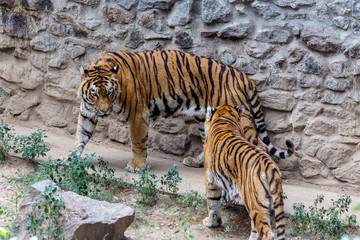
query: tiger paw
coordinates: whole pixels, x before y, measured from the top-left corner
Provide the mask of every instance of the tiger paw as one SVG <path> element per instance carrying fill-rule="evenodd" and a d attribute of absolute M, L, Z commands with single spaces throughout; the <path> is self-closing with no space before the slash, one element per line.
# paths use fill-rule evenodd
<path fill-rule="evenodd" d="M 206 217 L 203 221 L 203 225 L 209 228 L 218 227 L 221 225 L 221 218 L 220 218 L 216 215 L 212 215 L 214 216 L 210 216 Z"/>
<path fill-rule="evenodd" d="M 146 165 L 142 165 L 133 163 L 134 162 L 129 162 L 126 166 L 125 168 L 128 172 L 135 173 L 145 170 Z"/>
<path fill-rule="evenodd" d="M 192 157 L 187 157 L 183 159 L 183 163 L 185 166 L 199 168 L 203 166 L 203 161 L 199 161 L 199 160 Z"/>

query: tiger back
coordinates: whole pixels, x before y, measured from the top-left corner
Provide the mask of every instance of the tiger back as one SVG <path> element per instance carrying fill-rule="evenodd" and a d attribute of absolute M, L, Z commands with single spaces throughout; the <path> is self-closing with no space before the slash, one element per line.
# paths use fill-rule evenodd
<path fill-rule="evenodd" d="M 208 107 L 205 125 L 206 138 L 204 145 L 204 156 L 205 178 L 207 201 L 209 216 L 204 220 L 204 224 L 208 227 L 218 227 L 221 223 L 220 200 L 226 203 L 238 196 L 242 198 L 250 216 L 252 229 L 249 239 L 259 239 L 285 239 L 284 210 L 283 193 L 280 175 L 280 171 L 276 164 L 267 153 L 244 139 L 244 130 L 241 123 L 239 115 L 243 108 L 241 107 L 221 106 L 216 108 Z M 271 228 L 270 211 L 273 207 L 275 213 L 276 236 Z"/>

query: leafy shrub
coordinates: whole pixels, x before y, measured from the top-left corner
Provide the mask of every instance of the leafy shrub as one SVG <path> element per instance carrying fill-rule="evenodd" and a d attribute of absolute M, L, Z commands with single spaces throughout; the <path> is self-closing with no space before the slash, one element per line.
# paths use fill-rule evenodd
<path fill-rule="evenodd" d="M 32 161 L 37 157 L 45 157 L 47 152 L 50 150 L 49 146 L 43 144 L 43 138 L 47 138 L 45 131 L 43 130 L 39 130 L 36 132 L 31 133 L 29 136 L 19 136 L 15 137 L 14 142 L 14 152 L 17 153 L 21 153 L 23 159 L 28 161 Z"/>
<path fill-rule="evenodd" d="M 43 209 L 43 211 L 39 217 L 34 215 L 31 211 L 29 214 L 29 220 L 25 223 L 27 227 L 28 233 L 32 236 L 37 236 L 41 239 L 46 239 L 43 232 L 46 231 L 47 239 L 64 239 L 64 234 L 60 234 L 58 226 L 58 222 L 59 218 L 63 216 L 61 210 L 65 206 L 64 202 L 57 193 L 57 189 L 55 185 L 51 184 L 47 186 L 46 185 L 44 193 L 44 197 L 41 201 L 36 201 L 35 204 L 38 209 Z M 44 224 L 47 228 L 44 230 Z"/>
<path fill-rule="evenodd" d="M 11 133 L 15 130 L 14 129 L 2 120 L 0 122 L 0 161 L 4 161 L 5 159 L 8 155 L 13 149 L 13 147 L 11 144 L 14 139 L 14 135 Z"/>
<path fill-rule="evenodd" d="M 184 194 L 185 195 L 181 195 L 177 198 L 177 202 L 185 206 L 185 207 L 194 209 L 199 210 L 205 207 L 206 205 L 206 200 L 199 192 L 192 190 L 191 191 Z"/>
<path fill-rule="evenodd" d="M 165 186 L 167 192 L 175 193 L 179 190 L 178 185 L 178 184 L 182 179 L 179 175 L 179 171 L 176 164 L 174 164 L 172 168 L 165 174 L 160 178 L 160 182 L 162 186 Z"/>
<path fill-rule="evenodd" d="M 98 156 L 98 165 L 97 169 L 91 161 L 95 158 L 95 154 L 85 155 L 85 157 L 77 157 L 75 150 L 68 155 L 68 159 L 65 162 L 60 159 L 49 159 L 48 161 L 40 162 L 39 167 L 40 171 L 46 174 L 59 186 L 64 190 L 71 191 L 84 196 L 91 196 L 100 191 L 99 187 L 104 187 L 109 185 L 110 181 L 114 179 L 114 170 L 108 167 L 108 162 Z"/>
<path fill-rule="evenodd" d="M 346 233 L 348 229 L 355 228 L 356 224 L 356 215 L 346 216 L 345 220 L 341 220 L 341 217 L 348 211 L 351 200 L 347 194 L 340 196 L 338 200 L 331 199 L 332 205 L 327 209 L 318 206 L 324 201 L 324 195 L 319 195 L 315 200 L 313 205 L 309 207 L 309 210 L 306 210 L 304 204 L 300 203 L 295 203 L 293 206 L 294 211 L 294 215 L 289 218 L 295 224 L 293 234 L 302 234 L 306 232 L 310 232 L 314 234 L 318 235 L 326 239 L 340 239 L 340 237 Z"/>
<path fill-rule="evenodd" d="M 136 187 L 138 192 L 140 195 L 140 199 L 137 201 L 146 205 L 152 205 L 156 203 L 157 197 L 157 190 L 156 186 L 157 182 L 158 182 L 156 173 L 152 172 L 151 174 L 150 171 L 151 166 L 147 166 L 144 171 L 137 172 L 140 178 L 138 181 L 134 180 L 135 187 Z"/>
<path fill-rule="evenodd" d="M 11 220 L 8 222 L 10 223 L 5 226 L 0 226 L 0 240 L 3 240 L 8 239 L 13 236 L 14 236 L 13 229 L 12 231 L 13 227 L 12 225 L 13 220 Z M 15 215 L 14 211 L 7 207 L 5 206 L 1 206 L 0 204 L 0 218 L 4 217 L 8 217 L 13 216 Z"/>

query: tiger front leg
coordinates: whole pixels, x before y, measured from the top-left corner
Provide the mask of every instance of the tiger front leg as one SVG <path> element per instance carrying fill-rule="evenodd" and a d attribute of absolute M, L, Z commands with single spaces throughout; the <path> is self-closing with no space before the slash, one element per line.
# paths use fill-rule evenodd
<path fill-rule="evenodd" d="M 128 171 L 133 173 L 144 170 L 146 166 L 147 149 L 148 131 L 148 119 L 142 116 L 138 116 L 134 119 L 129 121 L 131 138 L 132 144 L 132 149 L 133 155 L 132 159 L 127 165 L 125 169 Z"/>
<path fill-rule="evenodd" d="M 215 184 L 208 181 L 207 173 L 206 172 L 205 182 L 206 188 L 206 192 L 208 211 L 209 215 L 203 220 L 203 224 L 207 227 L 219 227 L 221 224 L 221 216 L 220 209 L 221 201 L 220 203 L 222 190 Z"/>
<path fill-rule="evenodd" d="M 80 112 L 78 118 L 77 128 L 74 142 L 73 149 L 76 153 L 76 155 L 80 157 L 81 153 L 82 153 L 85 146 L 91 137 L 95 128 L 97 123 L 97 119 L 96 116 L 88 117 Z M 62 157 L 63 160 L 67 160 L 67 157 Z"/>

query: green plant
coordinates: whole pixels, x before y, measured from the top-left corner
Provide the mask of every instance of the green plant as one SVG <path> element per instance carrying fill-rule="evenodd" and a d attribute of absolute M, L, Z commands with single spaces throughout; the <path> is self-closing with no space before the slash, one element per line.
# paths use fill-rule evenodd
<path fill-rule="evenodd" d="M 39 163 L 39 168 L 41 172 L 48 174 L 50 178 L 64 190 L 72 191 L 84 196 L 90 196 L 94 195 L 100 191 L 99 187 L 104 187 L 109 185 L 111 180 L 115 180 L 114 175 L 114 170 L 108 167 L 108 162 L 98 156 L 98 168 L 91 162 L 95 158 L 95 154 L 85 155 L 85 157 L 78 157 L 74 151 L 69 154 L 66 162 L 60 159 L 51 159 Z"/>
<path fill-rule="evenodd" d="M 13 147 L 10 143 L 13 141 L 14 137 L 14 136 L 12 133 L 14 129 L 2 120 L 0 122 L 0 161 L 4 161 L 7 156 L 9 153 L 13 148 Z"/>
<path fill-rule="evenodd" d="M 4 226 L 0 226 L 0 240 L 4 240 L 8 239 L 13 236 L 14 236 L 13 229 L 13 219 L 12 219 L 8 221 L 10 223 Z M 0 218 L 1 220 L 4 216 L 6 218 L 13 217 L 15 214 L 13 210 L 5 206 L 1 206 L 0 204 Z"/>
<path fill-rule="evenodd" d="M 196 191 L 192 190 L 191 191 L 179 196 L 176 201 L 181 204 L 188 208 L 192 208 L 198 210 L 202 209 L 206 207 L 206 201 L 202 196 L 201 194 Z"/>
<path fill-rule="evenodd" d="M 182 235 L 181 239 L 186 240 L 190 239 L 194 239 L 194 235 L 192 233 L 191 229 L 188 228 L 187 224 L 191 224 L 193 223 L 189 221 L 190 215 L 190 211 L 188 211 L 187 214 L 186 214 L 179 218 L 179 223 L 182 228 L 175 231 L 175 234 L 180 233 L 181 231 Z"/>
<path fill-rule="evenodd" d="M 183 179 L 179 176 L 179 171 L 176 164 L 174 164 L 172 168 L 165 174 L 162 177 L 161 175 L 160 181 L 161 185 L 166 187 L 166 191 L 173 193 L 175 193 L 179 190 L 178 186 L 179 182 Z"/>
<path fill-rule="evenodd" d="M 29 215 L 29 220 L 25 223 L 27 227 L 28 233 L 33 236 L 37 236 L 41 239 L 46 239 L 43 235 L 46 230 L 47 239 L 63 239 L 65 235 L 59 232 L 58 223 L 59 218 L 63 216 L 61 212 L 65 205 L 63 200 L 58 196 L 56 185 L 50 184 L 45 187 L 44 196 L 42 200 L 35 202 L 36 207 L 43 210 L 40 217 L 36 216 L 34 213 L 30 212 Z M 46 228 L 44 231 L 44 224 Z"/>
<path fill-rule="evenodd" d="M 159 180 L 156 180 L 157 177 L 155 172 L 150 173 L 150 170 L 151 166 L 147 166 L 144 171 L 142 171 L 138 173 L 139 177 L 139 179 L 137 182 L 134 178 L 134 183 L 137 190 L 140 195 L 140 199 L 138 199 L 138 203 L 139 202 L 146 205 L 152 205 L 156 203 L 157 197 L 157 190 L 156 185 L 158 181 Z"/>
<path fill-rule="evenodd" d="M 314 201 L 314 205 L 310 206 L 308 211 L 306 210 L 304 204 L 300 203 L 296 203 L 293 205 L 294 215 L 289 218 L 294 224 L 293 235 L 302 234 L 308 231 L 312 233 L 320 236 L 326 239 L 338 239 L 350 229 L 355 228 L 356 224 L 356 215 L 346 216 L 345 220 L 341 220 L 342 215 L 348 211 L 351 200 L 347 194 L 340 196 L 338 200 L 331 199 L 332 205 L 328 209 L 319 206 L 324 200 L 324 195 L 319 195 Z"/>
<path fill-rule="evenodd" d="M 45 131 L 43 130 L 39 130 L 37 131 L 32 133 L 28 136 L 16 136 L 14 139 L 14 152 L 17 153 L 21 153 L 23 159 L 28 161 L 32 161 L 37 157 L 45 157 L 47 152 L 51 149 L 45 144 L 44 143 L 43 138 L 47 138 Z"/>

